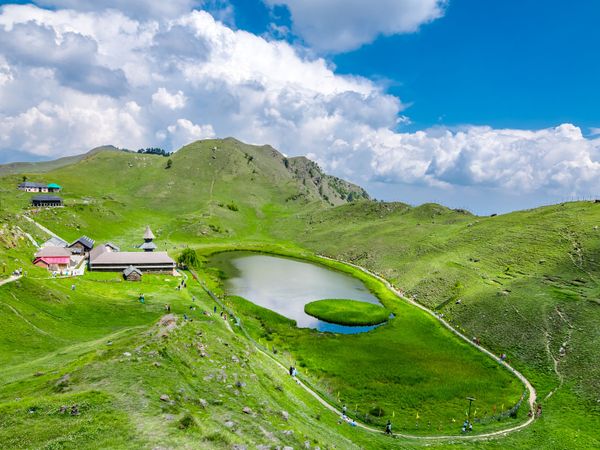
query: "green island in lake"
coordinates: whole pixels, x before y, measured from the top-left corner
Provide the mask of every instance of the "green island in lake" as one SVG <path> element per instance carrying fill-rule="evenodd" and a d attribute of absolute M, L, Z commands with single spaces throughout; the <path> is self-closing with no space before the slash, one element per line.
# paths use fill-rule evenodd
<path fill-rule="evenodd" d="M 307 314 L 327 322 L 343 325 L 354 326 L 378 325 L 388 320 L 390 313 L 387 309 L 373 304 L 354 300 L 340 299 L 328 299 L 311 302 L 306 304 L 304 310 Z"/>

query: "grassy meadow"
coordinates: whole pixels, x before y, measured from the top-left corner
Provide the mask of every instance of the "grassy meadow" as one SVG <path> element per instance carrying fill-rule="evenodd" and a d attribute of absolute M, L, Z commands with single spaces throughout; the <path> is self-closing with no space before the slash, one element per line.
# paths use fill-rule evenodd
<path fill-rule="evenodd" d="M 388 310 L 377 305 L 353 300 L 341 299 L 326 299 L 312 302 L 306 304 L 304 309 L 306 313 L 321 320 L 328 322 L 342 325 L 353 326 L 377 325 L 386 321 L 391 313 Z"/>
<path fill-rule="evenodd" d="M 232 448 L 236 445 L 341 448 L 575 448 L 600 448 L 600 365 L 600 230 L 600 205 L 589 202 L 568 203 L 484 218 L 431 203 L 415 207 L 400 203 L 358 201 L 345 204 L 328 189 L 327 200 L 304 169 L 295 172 L 269 147 L 254 147 L 229 139 L 196 142 L 173 155 L 173 167 L 165 169 L 166 157 L 115 151 L 98 151 L 62 164 L 17 166 L 3 171 L 0 180 L 0 279 L 21 266 L 28 272 L 21 280 L 0 287 L 0 306 L 4 319 L 0 332 L 0 448 Z M 477 398 L 475 415 L 483 417 L 511 407 L 524 391 L 522 385 L 503 368 L 439 326 L 434 319 L 397 298 L 360 271 L 316 257 L 323 255 L 355 263 L 383 276 L 410 297 L 436 311 L 466 335 L 476 337 L 495 354 L 507 353 L 508 361 L 534 384 L 544 414 L 529 427 L 509 436 L 483 441 L 391 439 L 343 424 L 253 347 L 233 323 L 212 314 L 214 303 L 195 282 L 186 289 L 177 291 L 178 277 L 145 275 L 141 283 L 126 283 L 116 274 L 88 274 L 76 280 L 48 278 L 48 273 L 29 264 L 35 250 L 25 232 L 41 243 L 48 236 L 18 216 L 26 212 L 68 241 L 85 234 L 100 242 L 110 241 L 129 251 L 141 242 L 145 225 L 152 226 L 158 247 L 174 256 L 189 245 L 204 254 L 232 249 L 255 250 L 303 258 L 354 274 L 364 282 L 396 318 L 363 335 L 335 335 L 297 328 L 287 319 L 235 296 L 226 299 L 249 333 L 263 345 L 277 349 L 280 362 L 297 365 L 301 378 L 335 405 L 342 405 L 378 426 L 391 417 L 395 430 L 419 435 L 458 434 L 470 394 Z M 15 190 L 24 175 L 31 181 L 55 182 L 64 187 L 65 208 L 29 211 L 30 194 Z M 484 423 L 474 431 L 493 430 L 521 422 L 528 411 L 522 407 L 517 417 Z M 206 268 L 199 275 L 216 292 L 221 294 L 219 274 Z M 178 321 L 170 332 L 159 321 L 168 302 Z M 78 405 L 79 414 L 61 413 L 61 407 Z M 145 305 L 137 301 L 140 291 L 146 295 Z"/>

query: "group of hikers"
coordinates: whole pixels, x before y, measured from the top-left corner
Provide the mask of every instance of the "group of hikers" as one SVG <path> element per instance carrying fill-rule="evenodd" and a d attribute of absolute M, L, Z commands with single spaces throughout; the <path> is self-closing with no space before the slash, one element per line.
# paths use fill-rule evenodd
<path fill-rule="evenodd" d="M 344 404 L 342 408 L 342 415 L 339 419 L 338 424 L 342 424 L 344 422 L 348 423 L 349 425 L 354 427 L 357 426 L 357 422 L 353 418 L 348 417 L 347 412 L 347 406 Z M 386 435 L 393 436 L 392 429 L 392 424 L 390 420 L 388 420 L 385 426 L 384 432 Z M 290 369 L 290 376 L 292 373 L 292 369 L 296 370 L 292 367 Z"/>
<path fill-rule="evenodd" d="M 472 424 L 468 419 L 464 419 L 466 420 L 464 421 L 461 429 L 462 433 L 471 432 L 473 428 Z"/>

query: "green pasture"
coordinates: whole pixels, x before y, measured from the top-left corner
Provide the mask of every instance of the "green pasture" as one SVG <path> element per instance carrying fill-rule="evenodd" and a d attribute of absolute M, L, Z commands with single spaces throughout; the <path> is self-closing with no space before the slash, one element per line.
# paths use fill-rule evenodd
<path fill-rule="evenodd" d="M 304 311 L 310 315 L 324 321 L 337 324 L 351 326 L 358 326 L 377 325 L 387 321 L 390 315 L 388 310 L 377 305 L 354 300 L 340 299 L 326 299 L 312 302 L 305 305 Z"/>

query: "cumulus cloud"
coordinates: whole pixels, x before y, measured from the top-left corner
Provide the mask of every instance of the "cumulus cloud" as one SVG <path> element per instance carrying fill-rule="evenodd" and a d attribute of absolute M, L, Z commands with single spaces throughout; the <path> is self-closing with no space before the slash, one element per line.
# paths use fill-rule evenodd
<path fill-rule="evenodd" d="M 177 149 L 191 142 L 202 139 L 206 139 L 215 137 L 214 131 L 211 125 L 198 125 L 193 123 L 187 119 L 178 119 L 176 123 L 167 127 L 168 134 L 170 135 L 170 140 Z"/>
<path fill-rule="evenodd" d="M 9 5 L 0 8 L 0 160 L 11 160 L 14 154 L 53 157 L 84 152 L 90 148 L 108 143 L 131 149 L 158 146 L 172 151 L 194 140 L 219 136 L 233 136 L 254 144 L 270 143 L 289 155 L 308 155 L 330 172 L 368 186 L 384 183 L 419 186 L 425 189 L 457 190 L 463 187 L 503 190 L 507 192 L 559 192 L 565 195 L 600 192 L 599 139 L 585 138 L 578 127 L 566 123 L 555 128 L 529 131 L 467 126 L 457 130 L 434 128 L 410 133 L 397 131 L 409 120 L 404 116 L 405 105 L 375 82 L 360 77 L 337 74 L 325 59 L 308 56 L 286 42 L 271 40 L 229 27 L 204 11 L 188 11 L 167 19 L 141 19 L 116 10 L 49 10 L 29 5 Z"/>
<path fill-rule="evenodd" d="M 186 105 L 187 99 L 181 90 L 180 90 L 173 94 L 169 93 L 164 87 L 160 87 L 152 96 L 152 100 L 153 104 L 171 109 L 173 110 L 182 108 Z"/>
<path fill-rule="evenodd" d="M 380 35 L 390 35 L 415 32 L 423 25 L 443 16 L 446 0 L 373 0 L 369 1 L 359 0 L 264 0 L 269 6 L 284 5 L 290 10 L 294 31 L 301 36 L 311 47 L 328 52 L 342 52 L 352 50 L 373 41 Z"/>
<path fill-rule="evenodd" d="M 111 69 L 98 64 L 96 60 L 96 56 L 98 49 L 95 41 L 78 33 L 66 32 L 58 36 L 53 28 L 37 24 L 33 22 L 15 24 L 9 31 L 0 30 L 0 46 L 3 55 L 6 60 L 16 66 L 41 67 L 52 69 L 62 84 L 92 93 L 102 93 L 115 96 L 122 95 L 127 89 L 127 82 L 121 69 Z"/>
<path fill-rule="evenodd" d="M 592 140 L 584 138 L 580 129 L 572 124 L 563 124 L 554 128 L 536 130 L 494 129 L 487 127 L 471 127 L 455 132 L 445 129 L 433 129 L 411 133 L 393 133 L 385 130 L 374 133 L 368 141 L 374 155 L 371 164 L 375 177 L 394 182 L 418 182 L 441 186 L 476 186 L 501 188 L 513 192 L 532 192 L 540 190 L 563 195 L 575 195 L 579 193 L 600 192 L 600 140 Z"/>

